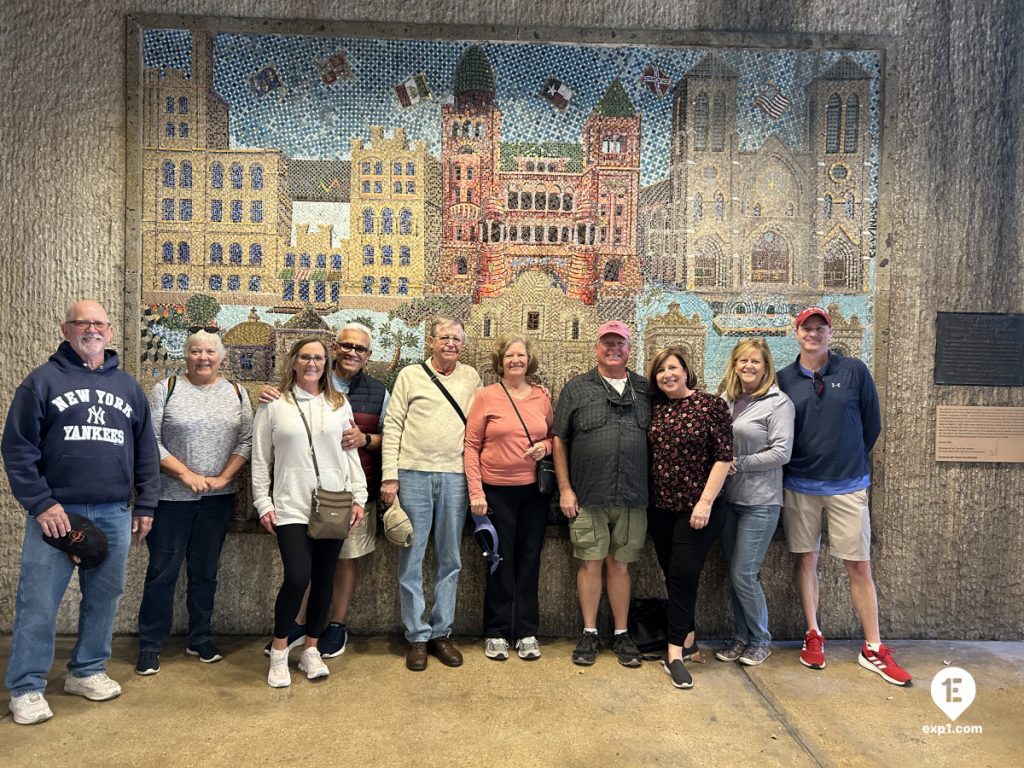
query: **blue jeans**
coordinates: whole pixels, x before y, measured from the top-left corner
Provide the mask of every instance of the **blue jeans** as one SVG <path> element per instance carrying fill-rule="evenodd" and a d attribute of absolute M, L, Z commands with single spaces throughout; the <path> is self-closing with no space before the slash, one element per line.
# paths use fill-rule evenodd
<path fill-rule="evenodd" d="M 146 540 L 149 551 L 149 560 L 138 620 L 139 634 L 139 650 L 159 652 L 172 626 L 175 588 L 183 561 L 187 561 L 187 596 L 188 626 L 187 647 L 194 648 L 210 639 L 219 560 L 233 508 L 234 494 L 203 496 L 195 501 L 159 501 L 153 527 Z"/>
<path fill-rule="evenodd" d="M 35 518 L 27 516 L 13 628 L 5 684 L 13 696 L 44 691 L 54 657 L 56 618 L 61 601 L 76 567 L 65 553 L 44 542 L 41 528 Z M 67 666 L 68 674 L 75 677 L 87 677 L 105 671 L 105 661 L 110 657 L 112 629 L 119 601 L 124 591 L 126 563 L 131 537 L 131 510 L 127 503 L 63 504 L 65 511 L 89 518 L 108 538 L 108 553 L 103 563 L 93 569 L 79 570 L 80 597 L 79 606 L 78 637 Z"/>
<path fill-rule="evenodd" d="M 399 551 L 398 565 L 401 617 L 406 630 L 405 637 L 410 642 L 420 642 L 449 635 L 454 618 L 459 574 L 461 570 L 461 539 L 467 513 L 468 499 L 466 480 L 464 474 L 399 470 L 399 501 L 411 520 L 414 533 L 412 546 Z M 436 568 L 433 603 L 428 623 L 424 621 L 425 601 L 423 590 L 423 560 L 432 528 L 434 533 Z"/>
<path fill-rule="evenodd" d="M 726 514 L 722 536 L 724 553 L 729 563 L 731 600 L 734 618 L 734 639 L 755 646 L 768 645 L 772 639 L 768 628 L 768 611 L 764 593 L 759 580 L 759 570 L 777 526 L 780 510 L 780 505 L 768 505 L 746 506 L 726 502 L 724 506 Z"/>

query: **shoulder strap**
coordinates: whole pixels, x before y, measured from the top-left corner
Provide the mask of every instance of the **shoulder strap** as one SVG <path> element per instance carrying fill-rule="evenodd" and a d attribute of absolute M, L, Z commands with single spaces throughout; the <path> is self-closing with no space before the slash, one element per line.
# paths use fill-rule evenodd
<path fill-rule="evenodd" d="M 170 398 L 174 390 L 176 383 L 176 375 L 172 375 L 168 378 L 167 385 L 167 390 L 165 398 L 165 405 Z"/>
<path fill-rule="evenodd" d="M 244 402 L 240 387 L 238 383 L 232 380 L 228 380 L 232 385 L 235 391 L 240 405 L 244 404 Z"/>
<path fill-rule="evenodd" d="M 499 384 L 507 396 L 514 410 L 522 425 L 528 440 L 531 447 L 533 447 L 534 443 L 523 418 L 518 410 L 514 400 L 502 381 L 499 379 Z"/>
<path fill-rule="evenodd" d="M 429 377 L 440 390 L 456 412 L 462 421 L 464 425 L 468 422 L 461 408 L 447 389 L 433 372 L 425 361 L 421 363 L 421 365 Z"/>
<path fill-rule="evenodd" d="M 318 487 L 320 486 L 320 479 L 318 465 L 313 444 L 311 432 L 309 425 L 306 420 L 303 412 L 292 392 L 293 402 L 300 414 L 308 439 Z"/>

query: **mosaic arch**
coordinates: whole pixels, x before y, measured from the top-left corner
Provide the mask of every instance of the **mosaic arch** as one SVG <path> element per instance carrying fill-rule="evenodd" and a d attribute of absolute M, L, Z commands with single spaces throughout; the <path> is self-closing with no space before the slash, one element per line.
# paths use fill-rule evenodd
<path fill-rule="evenodd" d="M 542 357 L 542 379 L 556 393 L 569 377 L 591 366 L 594 329 L 606 319 L 623 319 L 635 329 L 635 367 L 665 343 L 685 344 L 705 385 L 715 387 L 734 342 L 748 335 L 766 336 L 783 365 L 796 355 L 791 318 L 812 302 L 834 309 L 836 345 L 872 363 L 882 81 L 882 51 L 550 43 L 459 39 L 396 39 L 383 30 L 354 37 L 222 31 L 206 21 L 192 30 L 142 25 L 131 111 L 139 117 L 141 145 L 128 148 L 138 167 L 137 248 L 141 318 L 139 373 L 149 381 L 178 371 L 189 326 L 216 326 L 228 348 L 230 375 L 254 386 L 269 379 L 288 340 L 308 332 L 325 334 L 353 319 L 374 329 L 373 369 L 385 380 L 423 354 L 424 322 L 439 311 L 465 317 L 470 338 L 465 357 L 487 376 L 489 346 L 499 334 L 515 331 L 533 336 Z"/>

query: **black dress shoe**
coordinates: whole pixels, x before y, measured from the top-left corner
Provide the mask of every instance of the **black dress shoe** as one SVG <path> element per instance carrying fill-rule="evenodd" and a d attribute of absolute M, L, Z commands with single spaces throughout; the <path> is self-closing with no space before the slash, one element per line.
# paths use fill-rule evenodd
<path fill-rule="evenodd" d="M 427 644 L 424 642 L 414 642 L 409 645 L 406 657 L 406 664 L 408 670 L 415 671 L 422 671 L 426 669 L 427 663 Z"/>
<path fill-rule="evenodd" d="M 444 665 L 450 667 L 457 667 L 463 665 L 463 657 L 461 653 L 447 637 L 437 637 L 428 641 L 426 645 L 428 652 L 433 655 Z"/>

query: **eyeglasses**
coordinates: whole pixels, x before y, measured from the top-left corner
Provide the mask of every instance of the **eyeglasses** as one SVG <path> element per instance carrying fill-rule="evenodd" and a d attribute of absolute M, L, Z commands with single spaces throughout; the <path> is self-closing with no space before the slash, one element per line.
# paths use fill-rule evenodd
<path fill-rule="evenodd" d="M 301 354 L 297 356 L 298 361 L 305 364 L 313 363 L 318 364 L 323 364 L 326 359 L 324 356 L 316 355 Z"/>
<path fill-rule="evenodd" d="M 204 331 L 208 333 L 215 334 L 220 330 L 218 326 L 190 326 L 187 331 L 191 334 L 197 333 L 200 331 Z"/>
<path fill-rule="evenodd" d="M 79 331 L 86 331 L 93 327 L 100 331 L 103 331 L 111 327 L 111 323 L 106 321 L 68 320 L 65 324 L 71 324 Z"/>
<path fill-rule="evenodd" d="M 825 382 L 823 376 L 819 371 L 814 371 L 812 379 L 812 384 L 816 393 L 817 397 L 821 398 L 825 390 Z"/>
<path fill-rule="evenodd" d="M 453 344 L 460 345 L 465 343 L 463 338 L 449 335 L 435 336 L 434 338 L 446 344 Z"/>
<path fill-rule="evenodd" d="M 345 342 L 336 342 L 335 346 L 336 346 L 345 351 L 349 352 L 354 351 L 359 354 L 364 354 L 370 351 L 368 347 L 362 345 Z"/>

